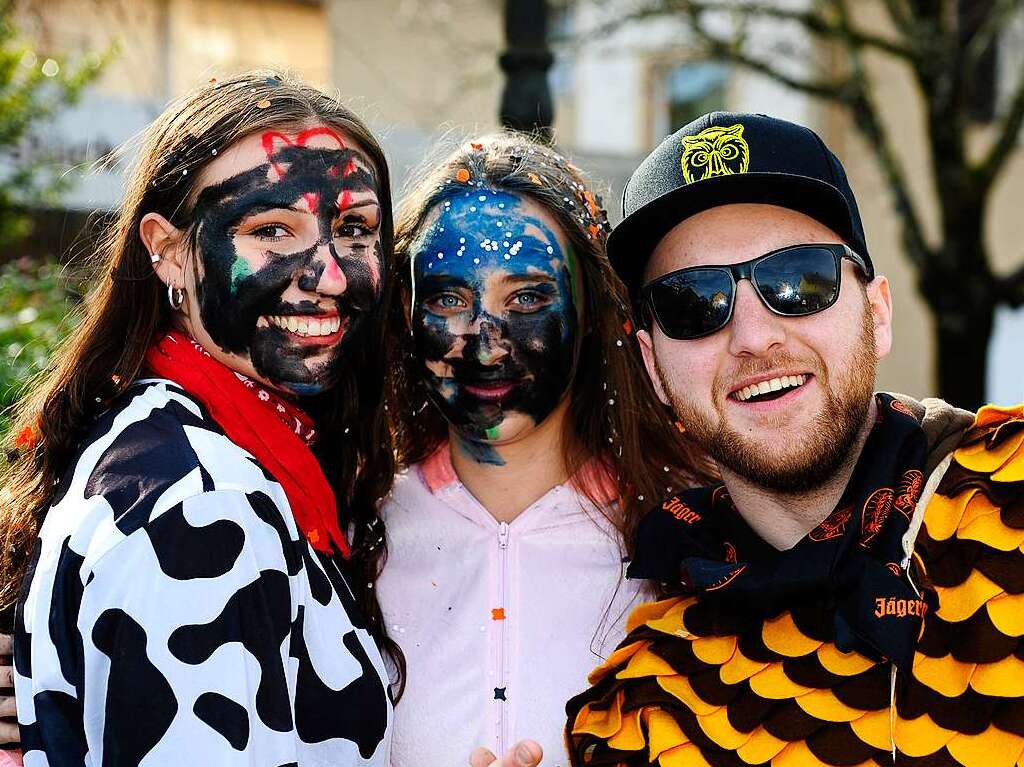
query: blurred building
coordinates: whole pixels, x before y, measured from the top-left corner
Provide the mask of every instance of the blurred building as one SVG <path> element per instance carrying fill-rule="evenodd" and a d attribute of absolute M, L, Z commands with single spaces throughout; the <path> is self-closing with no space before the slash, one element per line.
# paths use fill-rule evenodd
<path fill-rule="evenodd" d="M 496 58 L 503 46 L 502 17 L 504 0 L 23 0 L 18 8 L 24 29 L 37 43 L 40 62 L 52 51 L 70 55 L 117 46 L 119 54 L 81 104 L 61 117 L 44 137 L 67 165 L 82 169 L 143 128 L 169 99 L 194 84 L 231 71 L 265 65 L 287 68 L 320 86 L 332 89 L 369 122 L 386 145 L 398 189 L 412 168 L 424 162 L 437 139 L 494 129 L 503 80 Z M 717 108 L 771 113 L 815 128 L 843 159 L 859 199 L 874 261 L 893 281 L 897 320 L 894 352 L 881 369 L 881 386 L 923 396 L 932 390 L 932 322 L 915 289 L 915 278 L 900 253 L 897 221 L 874 157 L 846 117 L 837 110 L 757 76 L 702 57 L 684 26 L 668 18 L 605 28 L 600 6 L 609 0 L 581 0 L 552 16 L 557 61 L 550 78 L 556 102 L 556 139 L 605 190 L 606 207 L 616 220 L 622 186 L 639 159 L 665 136 L 700 113 Z M 928 187 L 930 169 L 919 98 L 909 73 L 889 60 L 873 57 L 867 62 L 916 199 L 923 203 L 928 232 L 937 233 L 937 214 Z M 1024 216 L 1015 213 L 1024 190 L 1024 152 L 1018 151 L 995 192 L 987 234 L 998 269 L 1009 271 L 1024 257 Z M 989 397 L 1002 402 L 1024 400 L 1024 356 L 1017 350 L 1024 330 L 1024 316 L 1007 310 L 999 320 L 992 346 Z M 808 52 L 787 64 L 799 76 L 829 70 L 836 62 L 788 26 L 766 23 L 749 30 L 749 38 L 768 49 L 779 44 Z M 1024 67 L 1024 18 L 1002 32 L 994 74 L 990 115 L 997 113 Z M 82 178 L 65 202 L 70 209 L 87 210 L 115 205 L 120 190 L 117 173 L 82 173 Z M 854 3 L 862 24 L 877 29 L 886 22 L 879 0 Z M 983 110 L 974 132 L 983 142 L 990 130 Z"/>

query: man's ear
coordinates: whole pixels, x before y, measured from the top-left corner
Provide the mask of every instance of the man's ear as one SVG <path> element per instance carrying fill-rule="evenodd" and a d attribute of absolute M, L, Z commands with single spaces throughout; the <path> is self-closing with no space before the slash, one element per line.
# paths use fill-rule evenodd
<path fill-rule="evenodd" d="M 655 359 L 655 352 L 653 344 L 653 339 L 647 330 L 640 330 L 636 333 L 639 344 L 644 364 L 655 391 L 660 401 L 667 406 L 671 406 L 671 403 L 667 396 L 657 371 Z"/>
<path fill-rule="evenodd" d="M 187 248 L 184 233 L 163 216 L 156 213 L 148 213 L 141 220 L 139 226 L 139 235 L 148 252 L 157 259 L 153 259 L 153 268 L 158 276 L 165 284 L 183 287 L 185 281 L 183 272 Z"/>
<path fill-rule="evenodd" d="M 881 359 L 888 355 L 892 346 L 892 326 L 893 306 L 889 283 L 885 275 L 879 275 L 866 286 L 865 291 L 872 315 L 874 329 L 876 358 Z"/>

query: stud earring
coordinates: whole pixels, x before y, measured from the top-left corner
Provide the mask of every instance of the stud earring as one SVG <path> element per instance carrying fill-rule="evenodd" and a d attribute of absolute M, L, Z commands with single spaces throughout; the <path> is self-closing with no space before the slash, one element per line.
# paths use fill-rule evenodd
<path fill-rule="evenodd" d="M 150 257 L 151 263 L 155 264 L 159 262 L 161 260 L 161 256 L 157 253 L 153 252 L 155 253 L 150 254 Z"/>

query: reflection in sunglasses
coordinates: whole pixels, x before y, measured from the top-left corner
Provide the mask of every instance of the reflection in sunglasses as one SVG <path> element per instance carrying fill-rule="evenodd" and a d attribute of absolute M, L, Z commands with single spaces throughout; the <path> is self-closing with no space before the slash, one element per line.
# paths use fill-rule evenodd
<path fill-rule="evenodd" d="M 725 326 L 731 318 L 736 286 L 739 280 L 749 280 L 764 304 L 772 311 L 782 316 L 804 316 L 824 310 L 834 303 L 839 293 L 841 259 L 847 258 L 854 262 L 869 279 L 873 276 L 862 259 L 845 245 L 828 243 L 791 246 L 736 264 L 684 268 L 658 278 L 645 287 L 640 296 L 645 316 L 653 317 L 666 335 L 677 340 L 695 339 L 715 332 Z"/>

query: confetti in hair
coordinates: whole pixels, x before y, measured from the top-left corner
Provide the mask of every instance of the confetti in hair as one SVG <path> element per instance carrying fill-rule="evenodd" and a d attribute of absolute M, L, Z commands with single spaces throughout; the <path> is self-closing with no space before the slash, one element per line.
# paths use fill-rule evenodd
<path fill-rule="evenodd" d="M 37 427 L 33 425 L 26 425 L 20 430 L 15 439 L 14 444 L 17 449 L 24 452 L 33 450 L 37 445 L 39 441 L 39 431 Z"/>
<path fill-rule="evenodd" d="M 471 175 L 467 168 L 460 168 L 455 175 L 456 180 L 462 183 L 466 183 L 470 181 Z"/>

